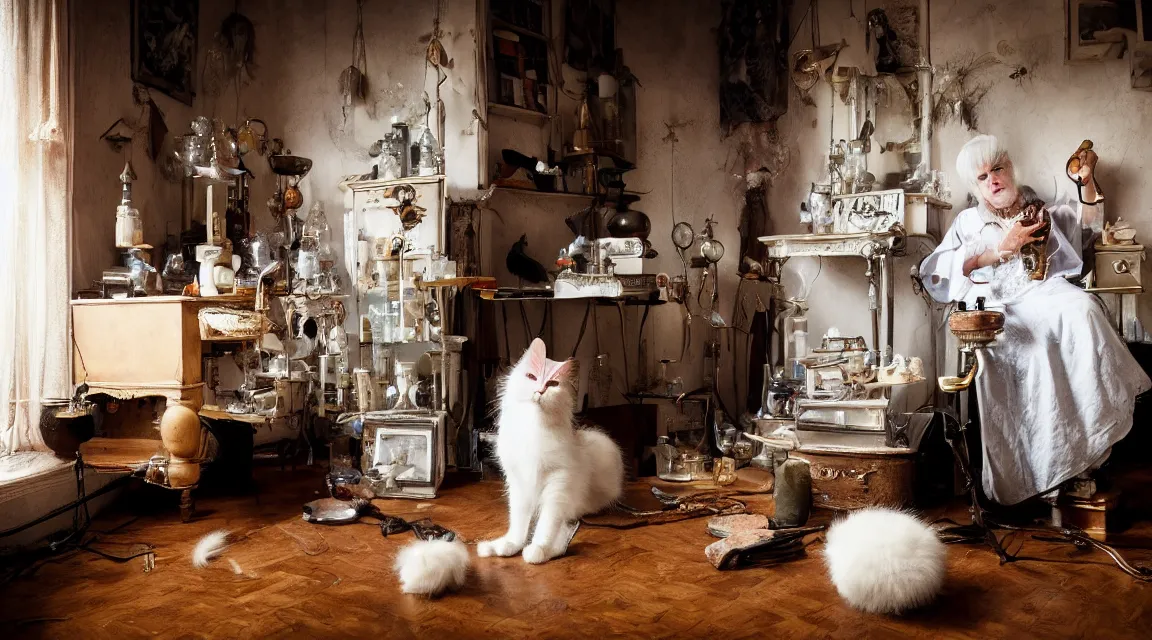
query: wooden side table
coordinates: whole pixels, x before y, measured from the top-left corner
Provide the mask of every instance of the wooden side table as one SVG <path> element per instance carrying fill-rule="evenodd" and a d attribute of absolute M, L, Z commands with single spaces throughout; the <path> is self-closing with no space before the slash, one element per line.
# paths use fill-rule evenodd
<path fill-rule="evenodd" d="M 207 298 L 176 296 L 155 296 L 123 299 L 75 300 L 71 302 L 74 343 L 73 374 L 75 384 L 88 384 L 87 396 L 103 395 L 120 400 L 165 397 L 167 406 L 159 424 L 133 425 L 129 433 L 109 434 L 82 443 L 80 450 L 86 465 L 100 472 L 132 472 L 147 464 L 146 481 L 181 492 L 182 519 L 189 520 L 195 507 L 191 494 L 199 482 L 202 464 L 213 457 L 214 441 L 197 416 L 204 403 L 201 356 L 203 348 L 197 314 L 202 307 L 217 306 L 252 309 L 252 297 L 226 296 Z"/>

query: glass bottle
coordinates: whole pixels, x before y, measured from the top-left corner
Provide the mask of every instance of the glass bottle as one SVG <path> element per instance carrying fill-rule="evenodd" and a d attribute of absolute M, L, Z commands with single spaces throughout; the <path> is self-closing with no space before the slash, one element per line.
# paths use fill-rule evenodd
<path fill-rule="evenodd" d="M 425 127 L 419 139 L 419 152 L 418 175 L 423 176 L 432 176 L 441 174 L 441 153 L 439 144 L 429 128 Z"/>
<path fill-rule="evenodd" d="M 139 212 L 133 205 L 131 194 L 131 183 L 136 177 L 130 162 L 126 162 L 123 172 L 119 176 L 122 183 L 122 199 L 117 208 L 116 215 L 115 240 L 117 248 L 129 248 L 143 244 L 143 228 Z"/>
<path fill-rule="evenodd" d="M 832 189 L 830 184 L 820 184 L 812 183 L 807 202 L 807 221 L 811 224 L 814 233 L 831 233 L 831 195 Z"/>
<path fill-rule="evenodd" d="M 392 152 L 395 158 L 399 172 L 399 177 L 408 177 L 412 175 L 409 153 L 410 137 L 410 132 L 407 123 L 401 122 L 398 116 L 392 116 L 393 142 L 393 148 Z"/>
<path fill-rule="evenodd" d="M 786 367 L 790 367 L 791 377 L 795 379 L 804 379 L 805 367 L 797 360 L 808 355 L 808 342 L 807 319 L 803 314 L 796 314 L 788 317 L 785 321 L 785 333 L 787 341 L 786 350 Z"/>
<path fill-rule="evenodd" d="M 845 161 L 844 175 L 845 181 L 845 189 L 848 194 L 861 191 L 865 185 L 863 179 L 867 171 L 867 158 L 862 140 L 854 140 L 848 143 L 848 151 Z"/>

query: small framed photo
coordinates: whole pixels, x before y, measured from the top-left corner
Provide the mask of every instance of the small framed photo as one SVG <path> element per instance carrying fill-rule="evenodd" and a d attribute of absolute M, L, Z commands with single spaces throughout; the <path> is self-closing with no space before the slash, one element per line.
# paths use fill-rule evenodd
<path fill-rule="evenodd" d="M 376 437 L 373 466 L 378 469 L 396 469 L 395 477 L 396 481 L 426 483 L 431 482 L 433 470 L 433 430 L 426 429 L 381 428 L 376 431 Z"/>
<path fill-rule="evenodd" d="M 381 411 L 365 413 L 362 434 L 361 470 L 379 497 L 396 497 L 429 498 L 435 497 L 437 490 L 445 475 L 446 465 L 446 412 Z"/>

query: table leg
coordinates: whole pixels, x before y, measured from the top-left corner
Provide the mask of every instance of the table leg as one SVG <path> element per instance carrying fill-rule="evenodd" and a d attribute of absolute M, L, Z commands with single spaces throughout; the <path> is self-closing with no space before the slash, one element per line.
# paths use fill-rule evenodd
<path fill-rule="evenodd" d="M 192 494 L 192 488 L 189 488 L 182 490 L 180 500 L 181 521 L 186 523 L 190 521 L 195 511 L 195 503 Z"/>

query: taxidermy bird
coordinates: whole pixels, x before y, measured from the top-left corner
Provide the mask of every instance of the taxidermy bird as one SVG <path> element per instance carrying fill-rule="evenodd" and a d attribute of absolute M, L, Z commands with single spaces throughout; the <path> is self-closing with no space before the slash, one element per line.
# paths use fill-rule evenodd
<path fill-rule="evenodd" d="M 548 275 L 544 267 L 524 251 L 527 245 L 526 235 L 522 235 L 520 239 L 512 246 L 506 257 L 506 266 L 509 272 L 518 277 L 519 281 L 519 288 L 523 289 L 523 282 L 527 281 L 534 284 L 547 283 Z"/>

